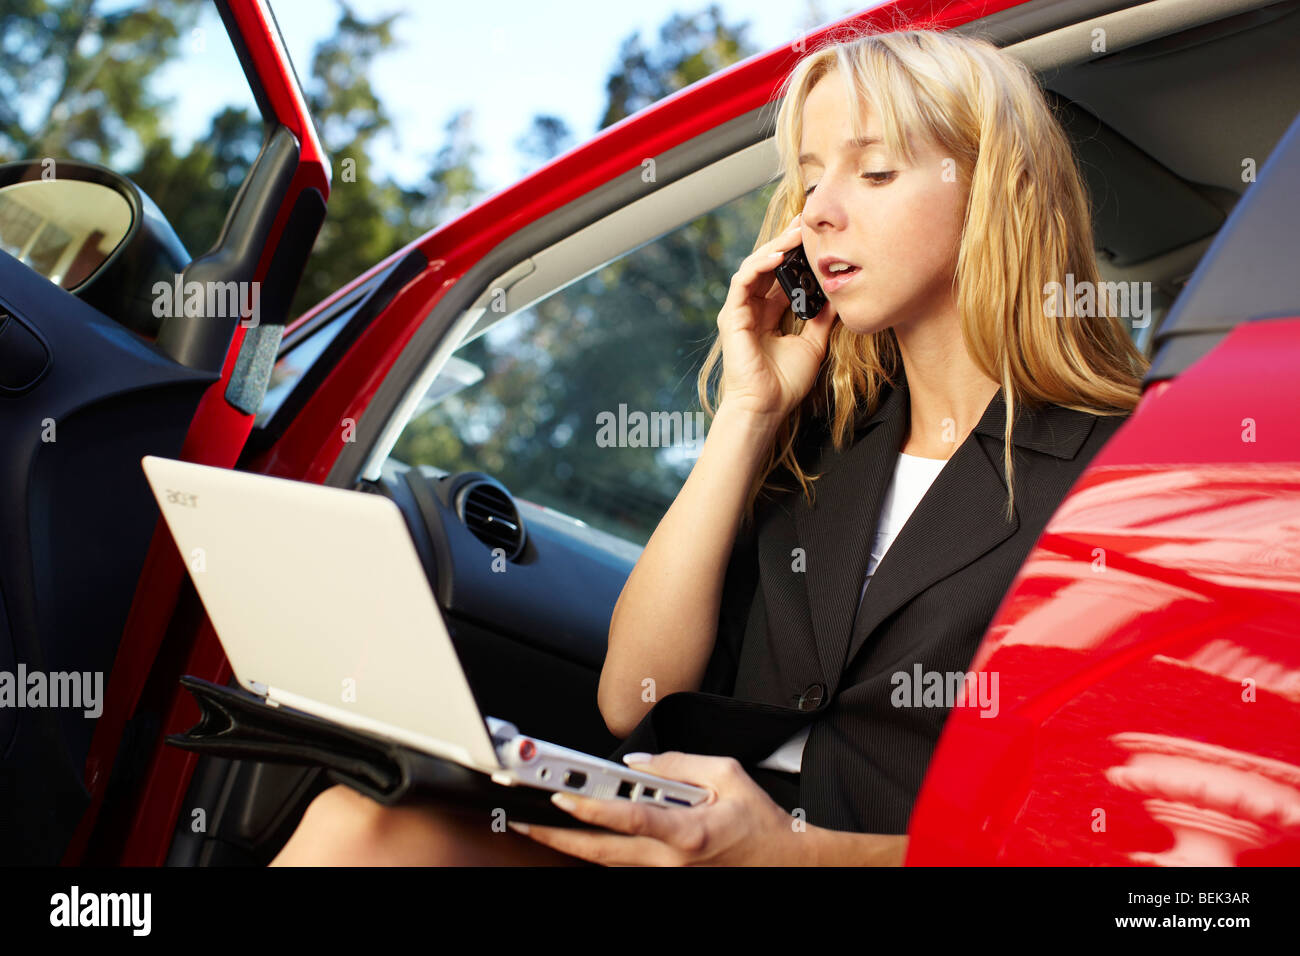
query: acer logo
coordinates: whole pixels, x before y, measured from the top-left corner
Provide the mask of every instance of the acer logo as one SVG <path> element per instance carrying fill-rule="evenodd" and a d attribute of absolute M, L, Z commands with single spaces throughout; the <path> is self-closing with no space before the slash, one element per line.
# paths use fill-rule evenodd
<path fill-rule="evenodd" d="M 197 495 L 177 490 L 166 489 L 166 498 L 169 503 L 187 507 L 197 507 Z"/>

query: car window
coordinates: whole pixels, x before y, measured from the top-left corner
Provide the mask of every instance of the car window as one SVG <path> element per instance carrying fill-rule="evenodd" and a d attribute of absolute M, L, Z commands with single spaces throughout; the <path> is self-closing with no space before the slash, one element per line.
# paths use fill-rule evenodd
<path fill-rule="evenodd" d="M 259 150 L 264 136 L 264 123 L 215 4 L 193 0 L 154 0 L 90 5 L 62 0 L 50 0 L 4 13 L 0 57 L 0 163 L 21 160 L 54 161 L 70 159 L 102 165 L 129 178 L 157 203 L 192 257 L 207 251 L 218 239 L 225 215 Z"/>
<path fill-rule="evenodd" d="M 502 481 L 516 496 L 558 511 L 627 540 L 644 545 L 683 484 L 702 444 L 705 417 L 698 403 L 695 380 L 716 332 L 716 319 L 736 267 L 751 251 L 774 185 L 768 184 L 608 264 L 524 310 L 506 317 L 457 350 L 457 388 L 448 388 L 442 374 L 434 387 L 442 396 L 407 424 L 394 448 L 393 457 L 407 464 L 487 472 Z"/>

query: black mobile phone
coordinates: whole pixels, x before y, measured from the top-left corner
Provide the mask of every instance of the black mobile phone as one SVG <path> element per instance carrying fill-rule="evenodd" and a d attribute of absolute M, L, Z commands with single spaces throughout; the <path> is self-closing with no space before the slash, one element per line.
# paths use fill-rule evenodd
<path fill-rule="evenodd" d="M 807 258 L 804 248 L 800 245 L 788 253 L 774 271 L 778 282 L 791 302 L 794 313 L 802 319 L 810 319 L 818 315 L 828 301 Z"/>

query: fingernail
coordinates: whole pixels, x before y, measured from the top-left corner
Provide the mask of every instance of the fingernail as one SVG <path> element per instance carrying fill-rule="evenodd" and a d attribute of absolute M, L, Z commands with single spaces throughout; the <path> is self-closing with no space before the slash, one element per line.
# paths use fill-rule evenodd
<path fill-rule="evenodd" d="M 567 811 L 571 811 L 575 809 L 577 805 L 575 800 L 570 795 L 557 792 L 552 794 L 551 801 L 561 808 Z"/>
<path fill-rule="evenodd" d="M 525 823 L 518 823 L 510 821 L 507 821 L 507 826 L 519 833 L 526 834 L 529 832 L 529 825 Z"/>
<path fill-rule="evenodd" d="M 626 754 L 622 758 L 627 765 L 632 763 L 643 764 L 650 762 L 652 755 L 644 752 L 635 752 Z M 778 253 L 776 254 L 784 255 L 784 253 Z"/>

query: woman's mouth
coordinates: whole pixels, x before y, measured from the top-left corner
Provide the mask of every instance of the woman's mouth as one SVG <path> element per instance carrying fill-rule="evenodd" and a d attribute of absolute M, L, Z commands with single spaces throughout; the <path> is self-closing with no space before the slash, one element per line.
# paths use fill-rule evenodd
<path fill-rule="evenodd" d="M 862 271 L 857 265 L 833 256 L 823 256 L 818 259 L 817 265 L 820 284 L 824 292 L 828 294 L 842 288 Z"/>

